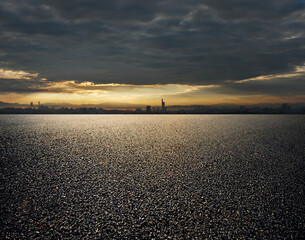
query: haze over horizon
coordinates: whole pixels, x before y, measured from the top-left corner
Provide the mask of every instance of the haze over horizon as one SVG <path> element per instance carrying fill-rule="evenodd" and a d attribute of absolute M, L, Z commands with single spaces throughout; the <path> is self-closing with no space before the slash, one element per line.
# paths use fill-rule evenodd
<path fill-rule="evenodd" d="M 162 0 L 147 2 L 136 0 L 71 1 L 5 0 L 0 2 L 0 102 L 26 104 L 39 101 L 43 103 L 91 104 L 93 105 L 107 103 L 113 107 L 123 103 L 127 105 L 160 105 L 160 99 L 164 98 L 168 105 L 206 105 L 230 103 L 244 105 L 264 103 L 290 103 L 305 102 L 305 0 L 270 0 L 246 1 L 238 0 L 228 1 L 212 0 L 198 1 Z"/>

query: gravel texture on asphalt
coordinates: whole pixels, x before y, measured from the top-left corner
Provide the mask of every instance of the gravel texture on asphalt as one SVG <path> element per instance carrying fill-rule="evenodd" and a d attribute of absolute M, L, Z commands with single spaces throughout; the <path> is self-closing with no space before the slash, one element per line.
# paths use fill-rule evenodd
<path fill-rule="evenodd" d="M 0 194 L 1 212 L 0 239 L 300 239 L 305 238 L 305 116 L 301 115 L 0 115 Z"/>

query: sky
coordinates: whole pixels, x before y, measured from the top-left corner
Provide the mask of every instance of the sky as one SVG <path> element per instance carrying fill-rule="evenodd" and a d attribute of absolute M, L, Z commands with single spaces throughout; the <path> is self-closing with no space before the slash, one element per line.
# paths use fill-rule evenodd
<path fill-rule="evenodd" d="M 305 0 L 159 0 L 153 1 L 128 0 L 0 0 L 0 102 L 28 104 L 32 101 L 44 104 L 95 104 L 103 106 L 160 105 L 160 99 L 164 98 L 168 105 L 207 105 L 225 103 L 245 104 L 268 103 L 288 103 L 305 102 Z"/>

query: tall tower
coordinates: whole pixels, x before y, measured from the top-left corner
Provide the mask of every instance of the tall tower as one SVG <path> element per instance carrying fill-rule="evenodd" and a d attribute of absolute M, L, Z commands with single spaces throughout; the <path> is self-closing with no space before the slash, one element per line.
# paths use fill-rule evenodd
<path fill-rule="evenodd" d="M 166 110 L 165 105 L 165 101 L 164 103 L 163 99 L 161 99 L 161 103 L 162 105 L 161 110 L 164 111 Z"/>

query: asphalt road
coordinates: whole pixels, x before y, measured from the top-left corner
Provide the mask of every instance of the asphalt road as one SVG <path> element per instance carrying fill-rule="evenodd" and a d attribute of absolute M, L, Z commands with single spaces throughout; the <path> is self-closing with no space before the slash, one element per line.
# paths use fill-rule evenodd
<path fill-rule="evenodd" d="M 1 212 L 0 239 L 251 239 L 305 239 L 305 137 L 305 116 L 297 115 L 111 115 L 1 115 L 0 120 L 0 194 Z"/>

